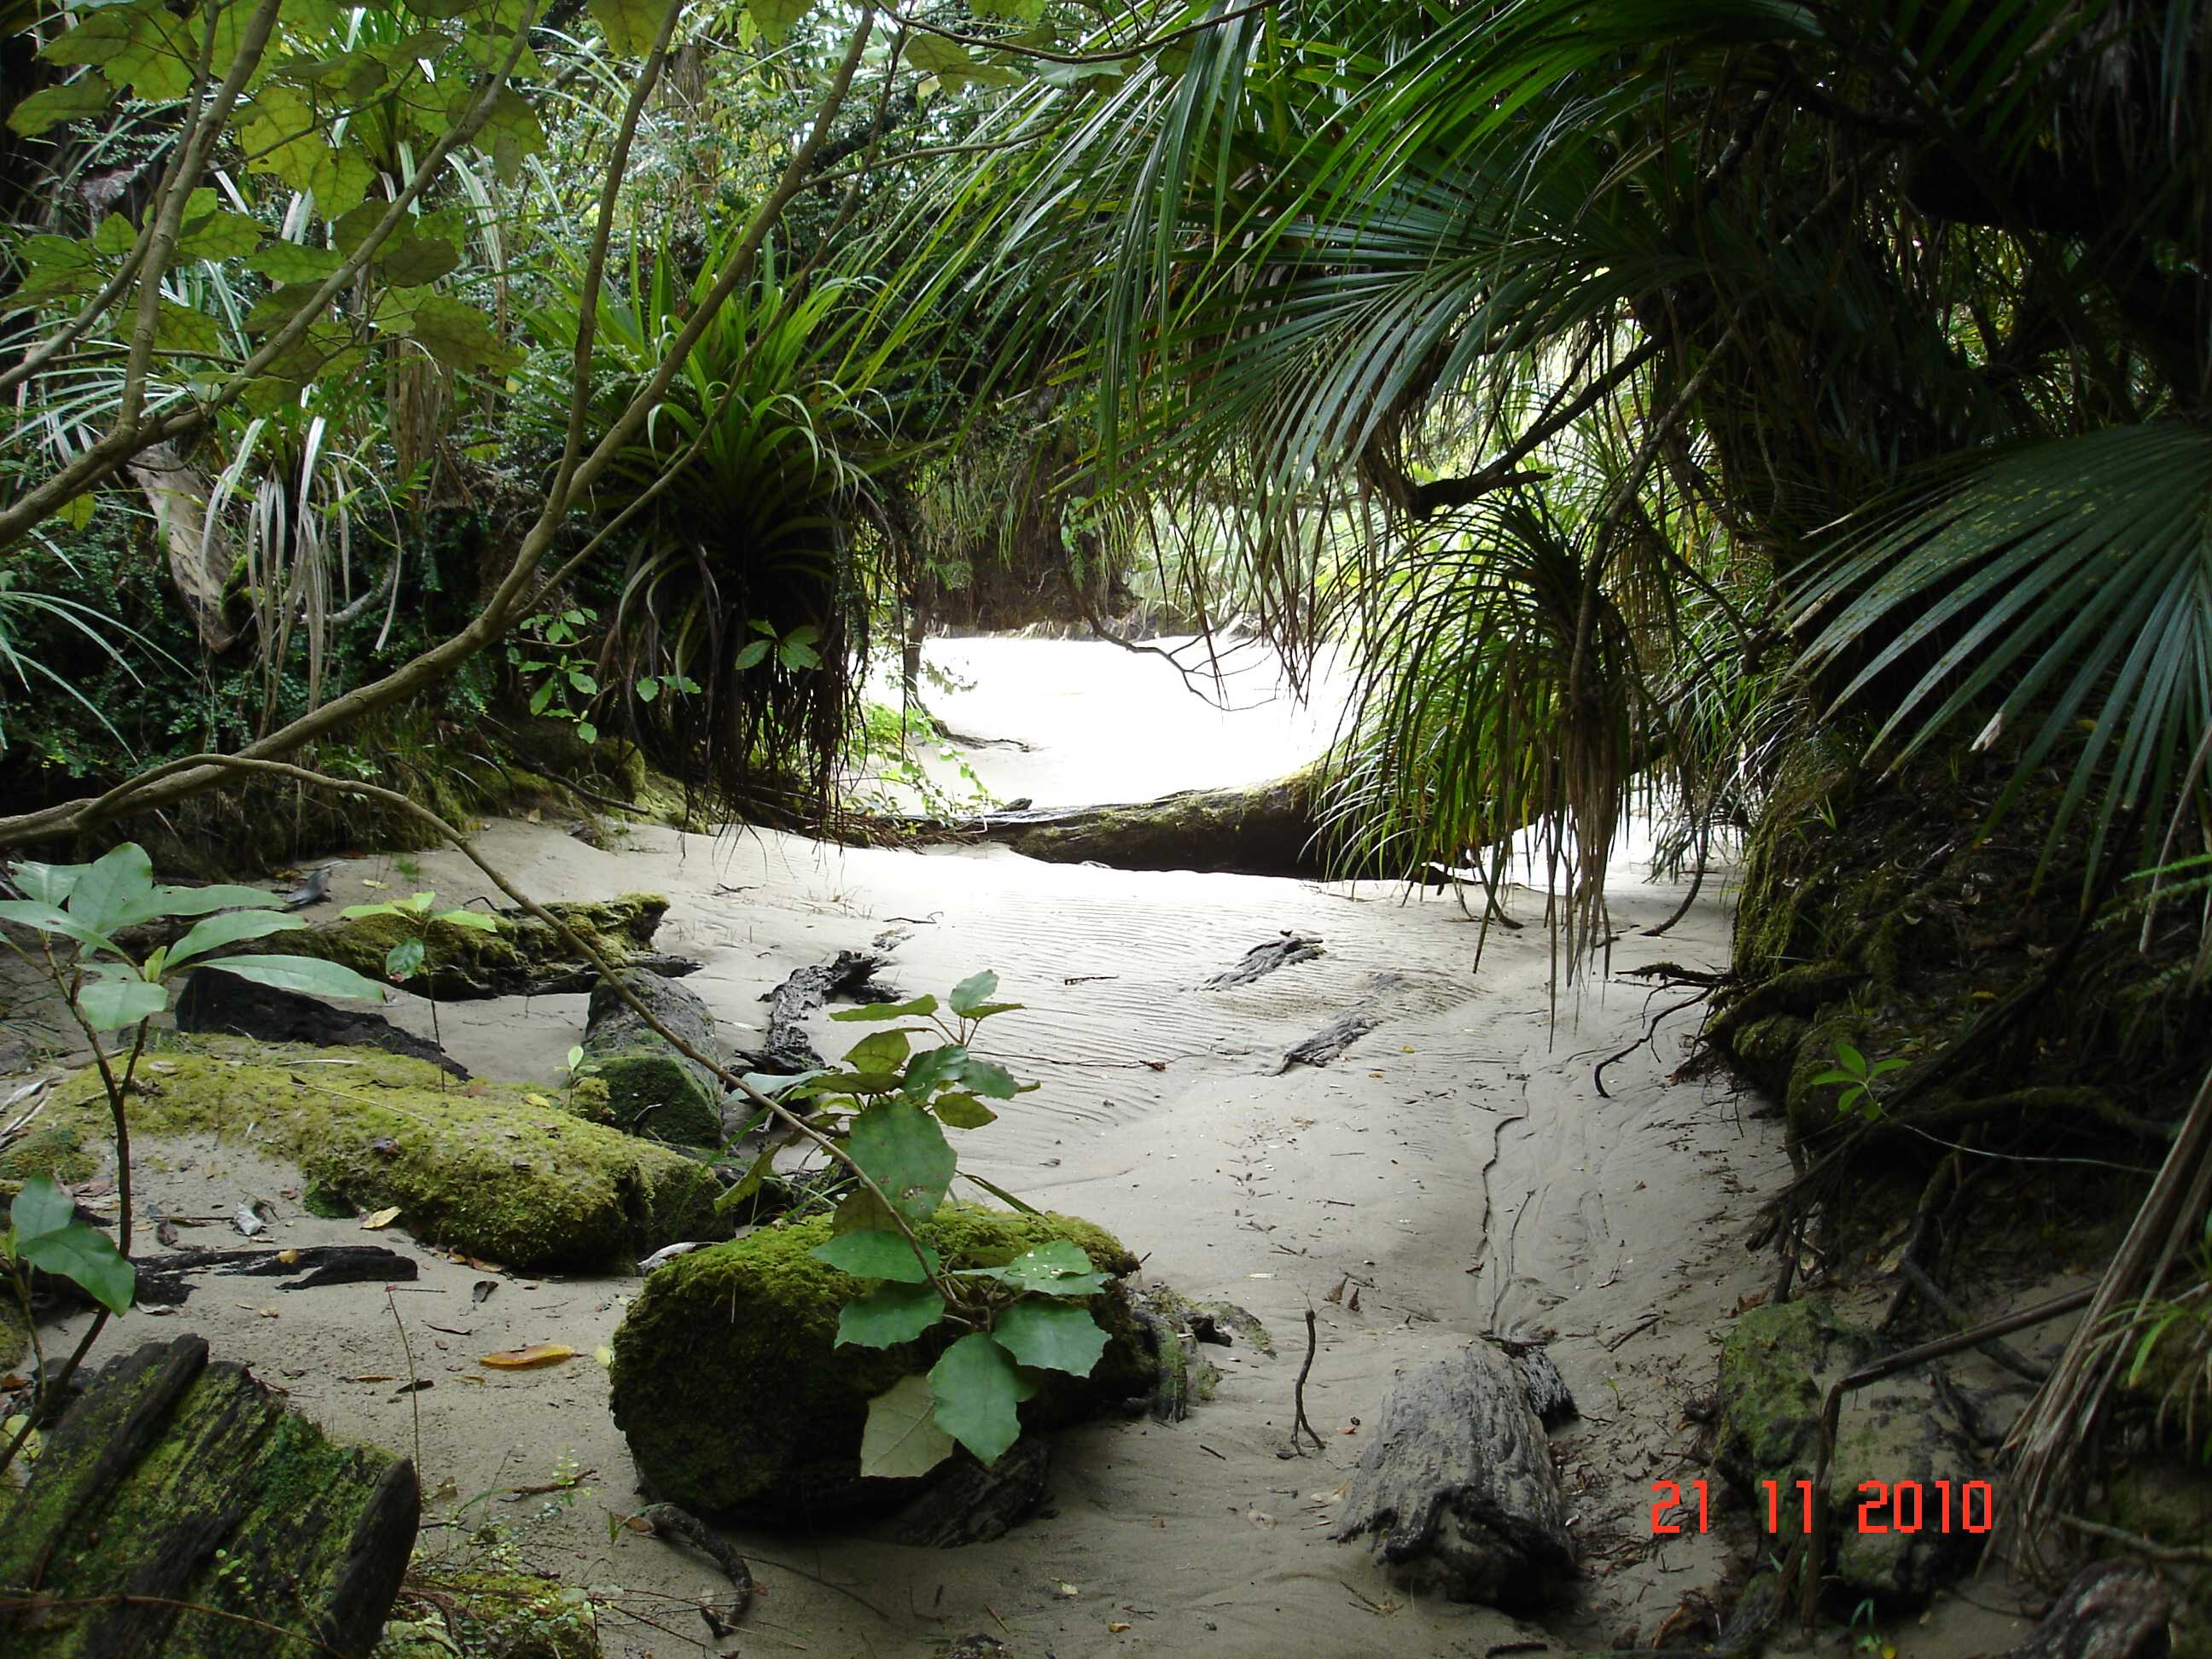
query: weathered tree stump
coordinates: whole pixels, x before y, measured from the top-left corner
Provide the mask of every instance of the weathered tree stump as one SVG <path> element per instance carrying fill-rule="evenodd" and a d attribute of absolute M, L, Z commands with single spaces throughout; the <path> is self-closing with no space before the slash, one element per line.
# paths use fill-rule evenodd
<path fill-rule="evenodd" d="M 608 1087 L 610 1121 L 627 1131 L 669 1143 L 719 1146 L 723 1138 L 720 1084 L 710 1068 L 683 1054 L 644 1022 L 610 985 L 603 983 L 591 994 L 584 1046 L 592 1069 Z M 714 1020 L 702 999 L 687 988 L 648 970 L 627 970 L 621 976 L 623 983 L 662 1024 L 701 1053 L 716 1053 Z"/>
<path fill-rule="evenodd" d="M 2086 1568 L 2069 1583 L 2051 1611 L 2026 1641 L 2008 1651 L 2002 1659 L 2148 1659 L 2168 1651 L 2167 1626 L 2173 1611 L 2173 1596 L 2148 1568 L 2135 1563 L 2108 1559 Z"/>
<path fill-rule="evenodd" d="M 312 1651 L 310 1642 L 356 1659 L 373 1648 L 404 1573 L 416 1535 L 420 1504 L 412 1464 L 377 1449 L 339 1445 L 284 1407 L 236 1363 L 210 1363 L 205 1340 L 191 1335 L 144 1346 L 106 1366 L 90 1391 L 48 1435 L 44 1451 L 0 1528 L 0 1647 L 15 1659 L 116 1659 L 156 1653 L 168 1659 L 210 1659 Z"/>
<path fill-rule="evenodd" d="M 1335 1539 L 1371 1535 L 1375 1550 L 1401 1582 L 1457 1600 L 1517 1609 L 1540 1605 L 1575 1570 L 1575 1550 L 1565 1523 L 1563 1502 L 1542 1427 L 1528 1405 L 1522 1377 L 1507 1357 L 1478 1341 L 1455 1358 L 1430 1363 L 1408 1372 L 1391 1392 L 1346 1496 Z"/>
<path fill-rule="evenodd" d="M 265 1042 L 301 1042 L 323 1047 L 367 1046 L 435 1064 L 457 1079 L 467 1081 L 471 1073 L 434 1042 L 398 1027 L 379 1014 L 337 1008 L 314 997 L 256 983 L 213 968 L 197 968 L 188 972 L 174 1012 L 179 1030 L 234 1035 Z"/>

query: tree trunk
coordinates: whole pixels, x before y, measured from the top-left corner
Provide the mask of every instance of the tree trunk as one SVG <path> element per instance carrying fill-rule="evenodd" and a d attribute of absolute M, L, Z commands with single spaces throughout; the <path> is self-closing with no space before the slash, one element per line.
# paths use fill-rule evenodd
<path fill-rule="evenodd" d="M 1182 791 L 1142 803 L 988 813 L 956 826 L 963 833 L 1003 844 L 1029 857 L 1051 862 L 1093 862 L 1128 870 L 1171 870 L 1318 878 L 1325 874 L 1318 810 L 1319 763 L 1270 782 L 1242 787 Z"/>

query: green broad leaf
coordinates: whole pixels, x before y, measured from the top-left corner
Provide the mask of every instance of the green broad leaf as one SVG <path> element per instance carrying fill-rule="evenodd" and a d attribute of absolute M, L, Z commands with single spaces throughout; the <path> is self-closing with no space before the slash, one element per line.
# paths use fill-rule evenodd
<path fill-rule="evenodd" d="M 941 1205 L 957 1166 L 957 1158 L 937 1121 L 908 1099 L 895 1097 L 871 1106 L 853 1121 L 848 1140 L 848 1152 L 901 1212 L 914 1220 L 926 1218 Z"/>
<path fill-rule="evenodd" d="M 9 872 L 15 884 L 27 898 L 55 906 L 64 905 L 85 866 L 71 865 L 54 865 L 24 860 L 13 865 Z"/>
<path fill-rule="evenodd" d="M 13 311 L 64 297 L 89 296 L 103 281 L 100 267 L 89 242 L 56 235 L 39 234 L 26 238 L 17 255 L 24 266 L 23 278 L 14 292 L 0 302 Z"/>
<path fill-rule="evenodd" d="M 122 925 L 130 925 L 158 919 L 173 919 L 243 907 L 265 908 L 282 905 L 283 897 L 263 889 L 228 884 L 216 884 L 204 887 L 157 886 L 128 910 Z"/>
<path fill-rule="evenodd" d="M 809 1253 L 815 1258 L 859 1279 L 878 1279 L 913 1285 L 922 1285 L 943 1265 L 935 1250 L 923 1244 L 927 1267 L 904 1237 L 895 1231 L 870 1230 L 848 1232 L 834 1237 Z"/>
<path fill-rule="evenodd" d="M 75 1000 L 77 1009 L 95 1030 L 125 1030 L 161 1012 L 167 1006 L 167 989 L 135 975 L 119 975 L 91 980 L 80 988 Z"/>
<path fill-rule="evenodd" d="M 1085 1307 L 1024 1301 L 1000 1315 L 994 1325 L 993 1338 L 1025 1367 L 1060 1370 L 1079 1376 L 1091 1375 L 1107 1344 L 1108 1334 Z"/>
<path fill-rule="evenodd" d="M 181 356 L 209 358 L 222 357 L 225 349 L 219 324 L 215 318 L 190 307 L 166 300 L 160 303 L 155 315 L 155 343 L 162 351 Z"/>
<path fill-rule="evenodd" d="M 525 158 L 546 149 L 546 138 L 533 104 L 521 93 L 510 85 L 495 95 L 490 115 L 473 141 L 473 147 L 492 159 L 495 173 L 502 183 L 512 185 L 519 180 Z M 458 90 L 447 112 L 449 123 L 457 123 L 476 95 L 476 88 L 465 85 Z"/>
<path fill-rule="evenodd" d="M 732 661 L 733 671 L 743 672 L 754 668 L 765 659 L 770 648 L 769 641 L 756 640 L 750 642 L 737 653 Z"/>
<path fill-rule="evenodd" d="M 979 1128 L 996 1121 L 998 1115 L 973 1094 L 954 1091 L 942 1096 L 933 1103 L 933 1110 L 939 1121 L 951 1127 L 963 1129 Z"/>
<path fill-rule="evenodd" d="M 850 1193 L 839 1205 L 831 1219 L 833 1236 L 840 1237 L 856 1231 L 884 1231 L 896 1234 L 897 1218 L 890 1209 L 865 1188 Z"/>
<path fill-rule="evenodd" d="M 870 1004 L 834 1011 L 828 1017 L 833 1021 L 847 1023 L 881 1023 L 902 1018 L 927 1016 L 936 1012 L 939 1003 L 933 995 L 926 994 L 902 1003 Z"/>
<path fill-rule="evenodd" d="M 748 619 L 747 627 L 754 632 L 765 636 L 771 641 L 775 638 L 776 630 L 772 623 L 759 618 Z"/>
<path fill-rule="evenodd" d="M 1120 62 L 1066 64 L 1038 61 L 1030 70 L 1036 79 L 1048 85 L 1063 88 L 1072 88 L 1086 82 L 1113 82 L 1125 80 L 1128 71 L 1126 64 Z"/>
<path fill-rule="evenodd" d="M 272 911 L 240 910 L 214 915 L 197 922 L 169 953 L 166 963 L 171 969 L 192 957 L 233 944 L 279 932 L 303 930 L 307 924 L 298 916 Z"/>
<path fill-rule="evenodd" d="M 588 0 L 588 8 L 610 51 L 618 57 L 641 58 L 650 50 L 665 7 L 649 0 Z"/>
<path fill-rule="evenodd" d="M 781 45 L 790 28 L 811 9 L 811 0 L 745 0 L 745 13 L 763 40 L 771 45 Z"/>
<path fill-rule="evenodd" d="M 388 239 L 376 255 L 375 264 L 379 274 L 394 288 L 412 288 L 431 283 L 458 268 L 461 262 L 460 250 L 453 243 L 439 237 L 399 233 Z"/>
<path fill-rule="evenodd" d="M 376 307 L 375 320 L 380 331 L 410 337 L 441 364 L 459 372 L 503 372 L 519 363 L 520 356 L 499 343 L 486 313 L 450 295 L 429 290 L 387 290 Z"/>
<path fill-rule="evenodd" d="M 131 1306 L 135 1288 L 135 1270 L 105 1232 L 73 1220 L 70 1225 L 19 1240 L 18 1249 L 22 1259 L 47 1273 L 72 1280 L 113 1314 L 125 1314 Z"/>
<path fill-rule="evenodd" d="M 821 659 L 818 653 L 809 645 L 787 640 L 776 647 L 778 659 L 787 670 L 794 672 L 819 666 Z"/>
<path fill-rule="evenodd" d="M 106 57 L 102 70 L 114 85 L 130 87 L 139 98 L 155 102 L 181 99 L 190 91 L 198 70 L 200 43 L 193 21 L 178 16 L 159 0 L 135 0 L 116 9 L 129 19 L 129 34 L 120 47 Z M 218 45 L 215 61 L 228 63 Z"/>
<path fill-rule="evenodd" d="M 848 1051 L 844 1057 L 847 1063 L 860 1072 L 896 1072 L 906 1065 L 910 1050 L 909 1033 L 903 1028 L 872 1032 Z"/>
<path fill-rule="evenodd" d="M 55 511 L 56 519 L 75 529 L 82 530 L 89 523 L 96 507 L 96 497 L 92 492 L 86 492 L 72 498 Z"/>
<path fill-rule="evenodd" d="M 386 975 L 396 981 L 411 978 L 423 966 L 427 954 L 426 946 L 421 938 L 410 938 L 398 942 L 387 951 L 384 963 Z"/>
<path fill-rule="evenodd" d="M 771 1146 L 759 1154 L 741 1180 L 718 1196 L 714 1206 L 717 1216 L 726 1216 L 737 1206 L 757 1194 L 772 1169 L 777 1148 Z"/>
<path fill-rule="evenodd" d="M 895 1093 L 900 1090 L 902 1079 L 899 1073 L 893 1071 L 851 1071 L 833 1075 L 817 1093 L 826 1093 L 832 1090 L 843 1090 L 855 1094 L 874 1096 Z"/>
<path fill-rule="evenodd" d="M 119 256 L 128 252 L 136 244 L 137 228 L 125 215 L 111 212 L 104 217 L 91 239 L 94 252 L 112 256 Z"/>
<path fill-rule="evenodd" d="M 477 932 L 497 933 L 501 919 L 481 911 L 458 907 L 441 913 L 432 919 L 437 923 L 458 927 Z"/>
<path fill-rule="evenodd" d="M 757 1092 L 775 1098 L 787 1092 L 793 1098 L 802 1098 L 810 1094 L 821 1092 L 823 1087 L 833 1089 L 841 1086 L 836 1073 L 828 1068 L 811 1068 L 797 1073 L 753 1073 L 744 1074 L 742 1081 Z M 819 1082 L 823 1079 L 830 1079 L 825 1085 Z"/>
<path fill-rule="evenodd" d="M 920 1099 L 940 1086 L 960 1082 L 968 1060 L 967 1048 L 959 1045 L 946 1045 L 917 1054 L 908 1062 L 902 1078 L 902 1089 L 908 1096 Z"/>
<path fill-rule="evenodd" d="M 336 250 L 307 246 L 281 240 L 252 251 L 244 257 L 247 267 L 277 284 L 315 284 L 336 271 L 343 260 Z"/>
<path fill-rule="evenodd" d="M 943 1320 L 946 1305 L 943 1297 L 930 1286 L 886 1282 L 865 1296 L 842 1306 L 835 1345 L 882 1348 L 913 1340 Z"/>
<path fill-rule="evenodd" d="M 956 1442 L 936 1424 L 937 1404 L 930 1382 L 925 1376 L 909 1376 L 871 1400 L 860 1449 L 860 1474 L 866 1478 L 914 1478 L 928 1472 L 952 1453 Z"/>
<path fill-rule="evenodd" d="M 992 16 L 1027 24 L 1035 24 L 1042 20 L 1044 11 L 1044 0 L 969 0 L 970 9 L 980 16 Z"/>
<path fill-rule="evenodd" d="M 579 719 L 575 723 L 574 730 L 579 739 L 586 744 L 595 744 L 599 732 L 595 724 L 586 720 Z"/>
<path fill-rule="evenodd" d="M 969 1449 L 988 1468 L 1019 1438 L 1018 1404 L 1034 1395 L 1036 1386 L 1022 1376 L 1011 1355 L 990 1337 L 975 1332 L 955 1343 L 927 1373 L 938 1425 Z"/>
<path fill-rule="evenodd" d="M 999 983 L 999 977 L 994 971 L 986 969 L 970 976 L 956 986 L 949 994 L 947 1003 L 952 1012 L 962 1017 L 971 1017 L 977 1007 L 987 1003 L 995 992 Z"/>
<path fill-rule="evenodd" d="M 275 332 L 288 325 L 310 301 L 316 289 L 316 280 L 312 278 L 283 284 L 261 295 L 249 310 L 240 325 L 243 331 L 252 337 Z"/>
<path fill-rule="evenodd" d="M 12 1202 L 10 1224 L 20 1242 L 56 1232 L 73 1224 L 75 1218 L 73 1200 L 46 1175 L 35 1175 L 26 1180 Z"/>
<path fill-rule="evenodd" d="M 660 689 L 658 680 L 651 677 L 644 677 L 636 681 L 633 690 L 638 700 L 649 704 L 658 697 Z"/>
<path fill-rule="evenodd" d="M 175 250 L 179 258 L 217 261 L 243 257 L 257 249 L 261 240 L 261 228 L 252 217 L 233 211 L 217 210 L 205 214 L 183 228 Z"/>
<path fill-rule="evenodd" d="M 579 693 L 586 696 L 597 696 L 599 687 L 595 677 L 582 669 L 569 669 L 568 672 L 568 679 L 574 689 Z"/>
<path fill-rule="evenodd" d="M 994 1182 L 969 1171 L 962 1171 L 962 1177 L 1020 1213 L 1039 1217 L 1042 1212 L 1012 1192 Z"/>
<path fill-rule="evenodd" d="M 385 988 L 340 963 L 308 957 L 250 956 L 226 957 L 205 964 L 210 969 L 234 974 L 251 981 L 313 995 L 335 996 L 381 1003 L 386 997 Z"/>
<path fill-rule="evenodd" d="M 966 1276 L 992 1279 L 1023 1291 L 1051 1296 L 1086 1297 L 1103 1291 L 1110 1276 L 1097 1269 L 1081 1248 L 1066 1240 L 1050 1240 L 1029 1250 L 1002 1267 L 962 1270 Z"/>
<path fill-rule="evenodd" d="M 1836 1052 L 1842 1065 L 1856 1075 L 1865 1075 L 1867 1069 L 1867 1063 L 1863 1054 L 1850 1043 L 1838 1042 Z"/>
<path fill-rule="evenodd" d="M 1023 1091 L 1020 1085 L 1004 1068 L 990 1062 L 969 1060 L 963 1069 L 963 1080 L 974 1093 L 988 1098 L 1005 1100 L 1013 1098 Z"/>
<path fill-rule="evenodd" d="M 20 135 L 34 137 L 66 121 L 102 117 L 115 100 L 115 90 L 97 71 L 90 71 L 68 82 L 36 90 L 15 105 L 8 118 L 8 127 Z"/>
<path fill-rule="evenodd" d="M 132 921 L 148 919 L 132 914 L 155 890 L 149 856 L 136 842 L 127 842 L 112 849 L 82 870 L 65 906 L 71 918 L 83 926 L 103 933 Z"/>
<path fill-rule="evenodd" d="M 118 946 L 105 934 L 81 924 L 64 910 L 36 900 L 0 901 L 0 919 L 71 939 L 81 945 L 122 954 Z"/>

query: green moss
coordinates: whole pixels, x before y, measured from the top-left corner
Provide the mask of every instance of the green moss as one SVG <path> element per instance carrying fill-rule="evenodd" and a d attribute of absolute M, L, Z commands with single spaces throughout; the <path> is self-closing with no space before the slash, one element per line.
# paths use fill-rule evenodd
<path fill-rule="evenodd" d="M 11 1289 L 0 1286 L 0 1370 L 11 1370 L 30 1349 L 29 1331 Z"/>
<path fill-rule="evenodd" d="M 146 1094 L 132 1103 L 133 1127 L 143 1136 L 208 1133 L 246 1139 L 299 1164 L 310 1190 L 361 1208 L 401 1207 L 403 1224 L 423 1238 L 515 1267 L 584 1266 L 629 1261 L 672 1241 L 713 1236 L 718 1182 L 704 1164 L 530 1099 L 526 1085 L 485 1082 L 472 1094 L 428 1063 L 356 1048 L 345 1066 L 296 1065 L 298 1056 L 328 1061 L 329 1052 L 207 1037 L 162 1055 L 168 1070 L 145 1078 Z M 49 1109 L 58 1121 L 93 1135 L 106 1113 L 97 1077 L 82 1073 L 58 1088 Z"/>
<path fill-rule="evenodd" d="M 1818 1464 L 1821 1396 L 1818 1376 L 1838 1363 L 1854 1363 L 1866 1350 L 1865 1335 L 1838 1317 L 1824 1301 L 1802 1297 L 1779 1306 L 1765 1305 L 1748 1310 L 1735 1322 L 1724 1342 L 1720 1364 L 1720 1418 L 1715 1461 L 1738 1485 L 1753 1490 L 1760 1480 L 1810 1479 Z"/>
<path fill-rule="evenodd" d="M 614 1338 L 610 1402 L 647 1487 L 655 1496 L 709 1513 L 793 1513 L 875 1502 L 904 1483 L 860 1481 L 858 1446 L 869 1400 L 902 1377 L 927 1369 L 957 1332 L 942 1326 L 914 1342 L 881 1350 L 834 1346 L 839 1308 L 865 1286 L 810 1254 L 832 1235 L 830 1218 L 761 1229 L 744 1239 L 684 1255 L 653 1273 Z M 1102 1267 L 1120 1276 L 1135 1271 L 1137 1261 L 1118 1241 L 1091 1223 L 1060 1215 L 1021 1215 L 965 1205 L 948 1205 L 920 1230 L 951 1267 L 996 1266 L 1050 1238 L 1075 1242 Z M 1109 1333 L 1109 1346 L 1091 1379 L 1047 1372 L 1038 1394 L 1021 1408 L 1024 1424 L 1036 1428 L 1070 1420 L 1103 1401 L 1146 1391 L 1154 1371 L 1139 1328 L 1117 1287 L 1089 1304 Z"/>
<path fill-rule="evenodd" d="M 594 1604 L 587 1591 L 520 1571 L 454 1570 L 433 1564 L 412 1572 L 371 1659 L 451 1659 L 454 1652 L 490 1659 L 597 1659 L 601 1653 Z"/>
<path fill-rule="evenodd" d="M 370 978 L 382 981 L 389 951 L 422 932 L 426 949 L 425 965 L 409 983 L 410 988 L 436 999 L 478 998 L 526 990 L 548 969 L 575 961 L 558 932 L 533 918 L 495 918 L 489 930 L 434 921 L 426 929 L 413 917 L 385 914 L 344 920 L 326 926 L 272 935 L 257 946 L 272 953 L 311 955 L 338 962 Z M 669 901 L 658 894 L 632 893 L 608 901 L 550 903 L 544 907 L 618 969 L 650 944 Z"/>
<path fill-rule="evenodd" d="M 65 1183 L 80 1183 L 92 1178 L 100 1165 L 110 1125 L 101 1094 L 102 1109 L 96 1123 L 45 1123 L 0 1151 L 0 1177 L 20 1181 L 43 1173 Z"/>
<path fill-rule="evenodd" d="M 660 1141 L 708 1147 L 720 1146 L 723 1138 L 719 1092 L 702 1083 L 698 1070 L 666 1048 L 643 1048 L 611 1052 L 594 1050 L 591 1060 L 604 1093 L 605 1118 L 629 1132 Z"/>

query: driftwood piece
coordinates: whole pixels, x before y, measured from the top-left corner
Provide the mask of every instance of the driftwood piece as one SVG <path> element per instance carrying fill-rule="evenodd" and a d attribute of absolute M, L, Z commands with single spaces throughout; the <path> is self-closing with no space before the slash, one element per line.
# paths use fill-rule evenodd
<path fill-rule="evenodd" d="M 296 1249 L 189 1249 L 132 1259 L 136 1273 L 136 1299 L 140 1305 L 182 1306 L 195 1287 L 190 1280 L 199 1273 L 285 1278 L 278 1289 L 289 1291 L 353 1283 L 398 1283 L 416 1280 L 420 1268 L 416 1259 L 377 1244 L 306 1246 Z"/>
<path fill-rule="evenodd" d="M 1285 967 L 1325 955 L 1321 937 L 1285 929 L 1278 938 L 1251 947 L 1237 963 L 1203 981 L 1200 988 L 1212 990 L 1251 982 Z"/>
<path fill-rule="evenodd" d="M 2147 1566 L 2109 1559 L 2086 1568 L 2069 1583 L 2049 1613 L 2025 1641 L 2007 1652 L 2002 1659 L 2146 1659 L 2167 1652 L 2167 1627 L 2173 1611 L 2173 1596 Z"/>
<path fill-rule="evenodd" d="M 1557 1478 L 1541 1425 L 1528 1405 L 1520 1376 L 1504 1355 L 1479 1341 L 1453 1357 L 1408 1370 L 1385 1401 L 1381 1420 L 1349 1484 L 1335 1539 L 1370 1535 L 1375 1550 L 1401 1582 L 1455 1599 L 1516 1609 L 1540 1605 L 1574 1571 L 1575 1559 Z"/>
<path fill-rule="evenodd" d="M 591 994 L 583 1045 L 592 1070 L 608 1085 L 610 1121 L 625 1131 L 679 1145 L 718 1146 L 722 1141 L 721 1085 L 712 1069 L 684 1054 L 649 1026 L 611 984 L 601 983 Z M 688 988 L 649 970 L 624 969 L 622 983 L 668 1029 L 700 1053 L 717 1054 L 714 1022 L 703 1000 Z"/>
<path fill-rule="evenodd" d="M 1285 1051 L 1269 1074 L 1280 1075 L 1294 1065 L 1322 1066 L 1339 1056 L 1353 1042 L 1382 1022 L 1386 1013 L 1370 1002 L 1349 1011 Z M 1380 973 L 1373 976 L 1367 989 L 1370 1000 L 1397 988 L 1403 982 L 1395 974 Z"/>
<path fill-rule="evenodd" d="M 836 997 L 864 1005 L 903 1000 L 903 993 L 876 981 L 875 976 L 886 964 L 886 959 L 865 951 L 839 951 L 829 962 L 800 968 L 759 1000 L 770 1005 L 766 1039 L 760 1048 L 742 1056 L 752 1071 L 787 1075 L 819 1067 L 827 1064 L 808 1038 L 803 1022 Z"/>
<path fill-rule="evenodd" d="M 0 1647 L 14 1659 L 119 1659 L 155 1654 L 175 1659 L 315 1651 L 314 1644 L 356 1659 L 374 1647 L 406 1568 L 420 1516 L 413 1466 L 379 1449 L 339 1445 L 285 1407 L 235 1362 L 210 1363 L 205 1340 L 189 1334 L 115 1359 L 47 1437 L 44 1451 L 0 1528 Z"/>
<path fill-rule="evenodd" d="M 337 1008 L 312 996 L 252 982 L 210 968 L 195 968 L 187 974 L 174 1013 L 179 1030 L 234 1035 L 271 1042 L 299 1042 L 323 1047 L 365 1046 L 435 1064 L 457 1079 L 467 1080 L 471 1073 L 434 1042 L 398 1028 L 380 1015 Z"/>

